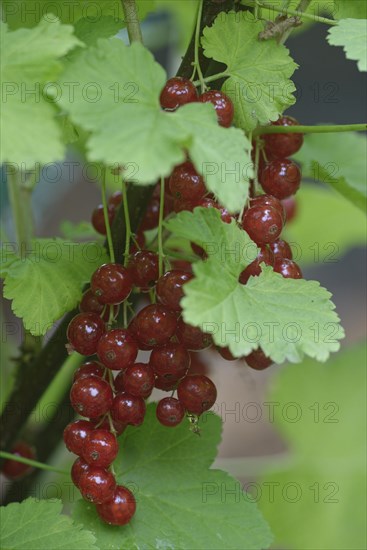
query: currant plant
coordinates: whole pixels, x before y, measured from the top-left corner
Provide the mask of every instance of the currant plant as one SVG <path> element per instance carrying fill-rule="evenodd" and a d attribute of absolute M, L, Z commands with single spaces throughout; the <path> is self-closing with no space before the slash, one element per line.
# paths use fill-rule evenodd
<path fill-rule="evenodd" d="M 36 11 L 36 22 L 24 24 L 21 2 L 4 0 L 2 80 L 4 84 L 1 161 L 4 165 L 16 237 L 14 247 L 5 241 L 1 270 L 5 294 L 25 330 L 15 382 L 2 411 L 1 471 L 8 480 L 31 479 L 33 469 L 52 471 L 71 480 L 78 497 L 69 517 L 60 513 L 62 505 L 29 499 L 0 508 L 4 523 L 3 545 L 7 548 L 228 548 L 268 549 L 273 539 L 268 523 L 237 481 L 223 470 L 212 469 L 221 432 L 220 418 L 211 411 L 222 394 L 201 362 L 202 354 L 238 364 L 249 377 L 276 364 L 307 362 L 318 375 L 313 361 L 324 362 L 339 349 L 344 333 L 330 293 L 316 281 L 305 279 L 290 241 L 298 217 L 305 176 L 330 184 L 340 195 L 341 209 L 364 208 L 366 193 L 356 175 L 360 167 L 366 123 L 308 126 L 283 112 L 296 103 L 293 75 L 298 66 L 284 43 L 295 28 L 310 20 L 329 26 L 328 44 L 342 47 L 361 72 L 367 68 L 365 16 L 353 0 L 335 0 L 333 14 L 318 14 L 314 0 L 263 2 L 259 0 L 197 0 L 188 2 L 132 0 L 65 3 L 56 14 L 41 11 L 48 3 L 28 1 Z M 63 160 L 70 146 L 99 169 L 100 200 L 90 212 L 90 223 L 77 227 L 63 224 L 64 238 L 37 238 L 32 228 L 30 198 L 44 167 Z M 191 13 L 194 32 L 177 74 L 170 79 L 144 43 L 141 21 L 162 5 L 175 13 Z M 29 429 L 29 417 L 67 373 L 63 396 L 52 397 L 67 406 L 69 414 L 35 434 Z M 337 146 L 345 152 L 343 141 L 352 147 L 355 163 L 347 161 L 336 179 L 328 163 Z M 57 469 L 46 461 L 62 439 L 67 451 L 68 469 Z M 278 539 L 283 527 L 274 529 L 267 505 L 260 504 Z M 297 548 L 308 541 L 295 533 L 289 538 Z M 95 3 L 100 15 L 95 21 L 85 12 Z M 23 89 L 37 85 L 38 93 L 23 98 Z M 361 241 L 351 229 L 345 245 Z M 323 188 L 311 193 L 322 203 Z M 41 526 L 47 521 L 52 528 L 47 536 Z M 117 33 L 126 26 L 126 43 Z M 75 241 L 87 233 L 88 242 Z M 19 122 L 25 139 L 19 139 Z M 352 543 L 361 548 L 357 535 Z"/>

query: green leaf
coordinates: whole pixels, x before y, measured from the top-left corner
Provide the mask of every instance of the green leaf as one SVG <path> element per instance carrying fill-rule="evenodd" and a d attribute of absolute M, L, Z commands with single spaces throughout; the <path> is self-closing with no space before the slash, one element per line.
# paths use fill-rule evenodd
<path fill-rule="evenodd" d="M 196 208 L 193 213 L 183 211 L 165 225 L 174 234 L 191 240 L 204 247 L 209 257 L 207 261 L 193 264 L 195 278 L 184 286 L 185 296 L 182 302 L 184 320 L 191 325 L 201 327 L 204 331 L 213 333 L 214 342 L 221 346 L 228 346 L 236 357 L 246 355 L 259 346 L 278 364 L 285 361 L 298 362 L 306 355 L 325 362 L 331 352 L 339 350 L 339 340 L 344 336 L 334 304 L 330 300 L 331 294 L 315 281 L 285 279 L 266 266 L 260 276 L 250 278 L 246 285 L 238 284 L 239 273 L 253 260 L 253 253 L 256 248 L 245 232 L 238 227 L 234 220 L 230 225 L 220 221 L 220 214 L 213 209 Z"/>
<path fill-rule="evenodd" d="M 94 537 L 91 532 L 74 523 L 69 516 L 61 514 L 62 502 L 58 500 L 37 500 L 33 498 L 29 498 L 20 503 L 13 503 L 0 508 L 0 521 L 2 529 L 1 538 L 1 547 L 5 550 L 53 550 L 97 550 Z"/>
<path fill-rule="evenodd" d="M 344 550 L 348 548 L 363 550 L 367 547 L 365 524 L 366 510 L 365 488 L 366 484 L 366 411 L 365 389 L 366 385 L 366 347 L 361 345 L 350 349 L 346 349 L 326 365 L 321 367 L 313 361 L 309 360 L 298 366 L 289 367 L 279 372 L 268 401 L 274 404 L 274 420 L 283 435 L 291 451 L 290 465 L 281 469 L 273 468 L 262 481 L 261 485 L 263 489 L 260 504 L 277 538 L 276 547 L 309 550 Z"/>
<path fill-rule="evenodd" d="M 49 22 L 43 19 L 36 28 L 30 29 L 21 29 L 8 33 L 7 26 L 1 23 L 1 47 L 2 51 L 1 78 L 4 92 L 2 102 L 2 113 L 0 131 L 3 137 L 0 158 L 0 162 L 11 162 L 28 167 L 36 162 L 45 163 L 63 158 L 64 148 L 61 137 L 61 130 L 56 121 L 54 107 L 43 95 L 47 83 L 56 79 L 62 67 L 58 59 L 81 42 L 72 35 L 74 29 L 70 26 L 62 25 L 57 21 Z M 20 127 L 23 138 L 19 139 Z"/>
<path fill-rule="evenodd" d="M 78 223 L 74 223 L 68 220 L 64 220 L 60 225 L 60 231 L 62 235 L 65 239 L 72 240 L 85 240 L 96 239 L 96 232 L 91 223 L 86 221 L 83 221 Z"/>
<path fill-rule="evenodd" d="M 74 27 L 75 29 L 75 34 L 82 42 L 88 46 L 95 45 L 99 38 L 108 38 L 115 35 L 121 29 L 125 26 L 124 21 L 111 16 L 102 16 L 96 21 L 94 21 L 89 18 L 82 18 L 77 21 Z"/>
<path fill-rule="evenodd" d="M 136 43 L 127 48 L 120 40 L 100 40 L 98 50 L 92 47 L 78 56 L 67 68 L 62 77 L 63 82 L 78 82 L 71 101 L 66 89 L 61 99 L 61 104 L 76 124 L 93 133 L 87 142 L 88 156 L 91 161 L 100 161 L 112 165 L 124 165 L 129 172 L 129 179 L 143 185 L 155 182 L 158 178 L 168 176 L 174 167 L 185 160 L 185 150 L 188 150 L 198 171 L 205 176 L 208 189 L 216 194 L 223 205 L 232 212 L 239 210 L 246 199 L 248 191 L 248 178 L 252 176 L 252 164 L 250 156 L 250 143 L 242 132 L 236 128 L 226 129 L 219 126 L 213 106 L 198 103 L 184 106 L 175 113 L 162 112 L 159 102 L 159 96 L 166 80 L 164 70 L 155 62 L 151 53 L 140 44 Z M 92 81 L 99 92 L 99 99 L 91 110 L 91 102 L 86 101 L 85 91 Z"/>
<path fill-rule="evenodd" d="M 39 239 L 32 242 L 32 251 L 26 257 L 20 258 L 12 262 L 6 271 L 4 291 L 5 298 L 13 300 L 12 305 L 13 312 L 22 319 L 26 329 L 36 336 L 45 334 L 55 321 L 59 319 L 62 315 L 75 307 L 81 298 L 83 285 L 89 281 L 92 274 L 97 267 L 108 260 L 104 249 L 98 243 L 74 243 L 70 241 Z"/>
<path fill-rule="evenodd" d="M 362 19 L 367 19 L 367 3 L 363 0 L 334 0 L 335 10 L 334 19 L 345 19 L 349 18 Z"/>
<path fill-rule="evenodd" d="M 286 240 L 290 242 L 292 248 L 295 261 L 301 265 L 314 264 L 334 264 L 341 261 L 342 256 L 350 247 L 358 245 L 364 245 L 366 241 L 366 215 L 338 194 L 329 189 L 314 185 L 308 185 L 303 183 L 300 190 L 297 194 L 297 215 L 294 220 L 285 227 L 284 236 Z M 342 218 L 343 223 L 339 223 Z"/>
<path fill-rule="evenodd" d="M 367 21 L 363 19 L 343 19 L 339 21 L 338 25 L 333 27 L 329 30 L 327 39 L 330 45 L 338 46 L 342 46 L 348 59 L 357 61 L 358 69 L 361 71 L 367 71 Z"/>
<path fill-rule="evenodd" d="M 305 141 L 303 147 L 295 157 L 303 166 L 303 176 L 311 178 L 315 181 L 320 181 L 328 184 L 364 211 L 366 204 L 366 190 L 367 162 L 365 153 L 367 141 L 365 136 L 355 133 L 346 133 L 342 134 L 311 134 L 305 137 Z"/>
<path fill-rule="evenodd" d="M 262 22 L 255 20 L 253 15 L 248 12 L 244 14 L 231 12 L 227 14 L 220 14 L 211 27 L 204 29 L 204 35 L 202 41 L 205 55 L 227 65 L 226 73 L 229 77 L 221 88 L 234 100 L 235 110 L 235 124 L 247 132 L 251 131 L 259 124 L 266 124 L 277 119 L 284 110 L 295 103 L 293 93 L 296 88 L 290 79 L 297 66 L 289 55 L 288 49 L 282 45 L 277 45 L 275 41 L 260 41 L 257 36 L 264 29 Z"/>
<path fill-rule="evenodd" d="M 113 528 L 102 523 L 97 517 L 94 507 L 79 500 L 74 509 L 73 517 L 91 530 L 96 537 L 98 545 L 105 550 L 120 548 L 127 550 L 150 548 L 189 550 L 205 550 L 209 548 L 232 549 L 236 548 L 257 549 L 268 548 L 271 541 L 271 536 L 255 505 L 247 501 L 238 482 L 223 471 L 208 469 L 215 458 L 216 448 L 220 441 L 221 423 L 218 417 L 210 413 L 203 416 L 200 423 L 202 429 L 200 437 L 190 431 L 187 420 L 174 429 L 167 429 L 157 422 L 155 414 L 155 404 L 150 404 L 143 426 L 138 429 L 129 427 L 121 439 L 121 451 L 115 463 L 116 472 L 119 483 L 126 485 L 134 492 L 137 502 L 137 512 L 130 524 L 125 527 Z"/>

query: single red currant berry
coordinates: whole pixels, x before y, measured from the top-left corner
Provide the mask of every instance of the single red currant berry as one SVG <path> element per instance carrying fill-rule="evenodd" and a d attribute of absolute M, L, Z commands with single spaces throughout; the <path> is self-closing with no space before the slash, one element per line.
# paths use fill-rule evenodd
<path fill-rule="evenodd" d="M 198 96 L 196 88 L 190 80 L 180 77 L 175 77 L 168 80 L 160 95 L 160 103 L 162 108 L 168 110 L 175 110 L 179 107 L 185 104 L 198 101 Z"/>
<path fill-rule="evenodd" d="M 98 205 L 94 210 L 92 214 L 91 222 L 95 230 L 102 235 L 106 235 L 107 232 L 105 223 L 103 205 Z M 111 206 L 107 208 L 109 224 L 111 225 L 114 219 L 115 213 L 115 209 Z"/>
<path fill-rule="evenodd" d="M 234 357 L 232 353 L 230 352 L 229 347 L 221 347 L 217 346 L 216 348 L 218 352 L 225 360 L 230 361 L 234 361 L 238 359 L 239 358 Z"/>
<path fill-rule="evenodd" d="M 150 365 L 141 363 L 136 363 L 129 366 L 124 372 L 119 374 L 123 376 L 123 391 L 135 396 L 146 398 L 149 397 L 153 390 L 155 382 L 154 372 Z M 115 387 L 118 391 L 119 388 Z"/>
<path fill-rule="evenodd" d="M 177 326 L 177 321 L 176 314 L 167 308 L 159 304 L 153 304 L 146 307 L 137 314 L 135 323 L 137 336 L 139 341 L 148 346 L 153 347 L 167 343 L 174 334 Z"/>
<path fill-rule="evenodd" d="M 272 251 L 266 246 L 261 246 L 257 258 L 246 267 L 241 273 L 239 277 L 239 282 L 242 284 L 246 284 L 248 280 L 251 276 L 259 276 L 262 270 L 261 268 L 261 264 L 264 263 L 268 266 L 273 266 L 274 262 L 274 256 Z"/>
<path fill-rule="evenodd" d="M 176 270 L 172 270 L 167 272 L 159 278 L 156 289 L 157 297 L 160 303 L 174 311 L 181 311 L 180 302 L 184 295 L 183 288 L 184 284 L 193 278 L 192 274 L 187 272 Z"/>
<path fill-rule="evenodd" d="M 91 432 L 87 437 L 83 445 L 82 457 L 88 464 L 105 468 L 109 466 L 115 459 L 118 453 L 118 444 L 115 435 L 109 431 L 104 429 L 98 428 Z"/>
<path fill-rule="evenodd" d="M 155 382 L 155 388 L 156 388 L 162 391 L 171 391 L 175 390 L 180 379 L 178 378 L 170 378 L 168 379 L 164 377 L 157 376 Z"/>
<path fill-rule="evenodd" d="M 183 260 L 172 260 L 171 263 L 173 270 L 178 271 L 182 271 L 186 273 L 192 274 L 192 265 L 189 261 Z"/>
<path fill-rule="evenodd" d="M 281 274 L 285 278 L 302 279 L 303 277 L 302 272 L 300 268 L 297 263 L 289 259 L 283 258 L 276 258 L 274 264 L 274 271 Z"/>
<path fill-rule="evenodd" d="M 286 216 L 286 222 L 288 223 L 294 219 L 297 214 L 298 207 L 296 199 L 293 195 L 281 201 L 285 210 Z"/>
<path fill-rule="evenodd" d="M 255 206 L 250 208 L 245 212 L 242 223 L 243 229 L 247 232 L 250 237 L 256 244 L 261 245 L 273 242 L 278 238 L 283 228 L 283 220 L 279 212 L 271 207 L 263 206 Z"/>
<path fill-rule="evenodd" d="M 145 214 L 139 229 L 142 231 L 147 231 L 158 227 L 159 221 L 160 199 L 154 196 L 150 201 L 145 212 Z"/>
<path fill-rule="evenodd" d="M 113 400 L 113 393 L 111 387 L 107 381 L 96 376 L 91 375 L 89 376 L 82 377 L 73 383 L 70 394 L 70 398 L 71 404 L 75 411 L 83 416 L 90 418 L 97 418 L 107 413 L 111 408 Z"/>
<path fill-rule="evenodd" d="M 99 301 L 103 304 L 118 304 L 124 301 L 129 295 L 132 289 L 132 285 L 133 283 L 129 271 L 121 265 L 111 263 L 109 264 L 104 264 L 96 270 L 92 276 L 91 283 L 92 292 L 96 295 Z"/>
<path fill-rule="evenodd" d="M 184 211 L 188 211 L 192 212 L 197 205 L 195 201 L 186 200 L 180 199 L 175 199 L 173 209 L 175 213 L 178 213 Z"/>
<path fill-rule="evenodd" d="M 198 327 L 194 327 L 185 323 L 182 319 L 178 320 L 176 335 L 179 341 L 183 346 L 189 350 L 194 351 L 200 351 L 209 348 L 212 344 L 212 335 L 204 333 Z"/>
<path fill-rule="evenodd" d="M 112 418 L 117 422 L 137 426 L 142 424 L 145 416 L 146 406 L 144 399 L 138 396 L 134 396 L 126 393 L 116 394 L 111 411 Z"/>
<path fill-rule="evenodd" d="M 68 424 L 64 430 L 63 435 L 64 442 L 68 450 L 73 453 L 77 455 L 81 455 L 84 443 L 87 437 L 94 429 L 94 425 L 90 422 L 83 420 L 77 420 L 73 422 Z"/>
<path fill-rule="evenodd" d="M 177 390 L 178 399 L 188 412 L 199 415 L 213 406 L 217 397 L 217 392 L 216 387 L 210 379 L 202 375 L 189 375 L 179 383 Z"/>
<path fill-rule="evenodd" d="M 199 102 L 206 103 L 211 103 L 213 104 L 218 117 L 218 121 L 220 125 L 227 128 L 231 126 L 233 120 L 234 114 L 234 108 L 232 100 L 228 96 L 222 92 L 217 90 L 211 90 L 202 94 L 199 98 Z"/>
<path fill-rule="evenodd" d="M 108 201 L 108 205 L 115 209 L 115 211 L 119 207 L 122 202 L 122 197 L 123 199 L 122 192 L 120 191 L 116 191 L 109 197 Z"/>
<path fill-rule="evenodd" d="M 271 207 L 279 212 L 285 224 L 286 218 L 286 214 L 285 209 L 282 202 L 275 197 L 267 194 L 262 194 L 264 195 L 259 195 L 250 199 L 250 207 L 261 206 L 266 206 Z"/>
<path fill-rule="evenodd" d="M 156 253 L 145 250 L 135 252 L 130 259 L 128 266 L 134 285 L 142 291 L 148 291 L 153 287 L 154 287 L 159 277 L 159 259 Z"/>
<path fill-rule="evenodd" d="M 71 320 L 68 326 L 67 333 L 67 337 L 72 348 L 79 353 L 87 356 L 92 355 L 96 352 L 98 343 L 105 330 L 105 324 L 101 318 L 96 313 L 80 313 Z"/>
<path fill-rule="evenodd" d="M 103 367 L 99 362 L 95 361 L 91 361 L 83 364 L 76 370 L 73 376 L 73 382 L 74 382 L 78 379 L 85 376 L 94 375 L 100 377 L 102 377 L 104 373 L 104 369 Z"/>
<path fill-rule="evenodd" d="M 185 415 L 185 409 L 178 399 L 172 397 L 168 397 L 159 401 L 156 411 L 156 416 L 159 422 L 163 425 L 169 427 L 174 427 L 178 425 L 183 419 Z"/>
<path fill-rule="evenodd" d="M 100 467 L 94 466 L 90 466 L 87 470 L 80 475 L 78 482 L 79 489 L 83 497 L 88 501 L 97 504 L 101 504 L 111 499 L 113 496 L 116 486 L 116 482 L 112 473 Z"/>
<path fill-rule="evenodd" d="M 97 504 L 96 509 L 98 514 L 103 521 L 108 524 L 121 526 L 130 522 L 136 511 L 136 502 L 133 494 L 125 487 L 121 486 L 117 486 L 111 499 L 103 504 Z"/>
<path fill-rule="evenodd" d="M 270 194 L 281 200 L 286 198 L 296 193 L 299 188 L 301 181 L 301 172 L 297 164 L 288 159 L 277 159 L 268 163 L 264 168 L 259 175 L 259 180 L 265 192 Z"/>
<path fill-rule="evenodd" d="M 84 292 L 79 307 L 80 312 L 88 312 L 95 313 L 99 315 L 102 313 L 105 307 L 104 305 L 100 303 L 94 293 L 89 289 Z"/>
<path fill-rule="evenodd" d="M 89 470 L 90 466 L 90 465 L 85 462 L 82 458 L 78 457 L 73 464 L 71 470 L 71 477 L 72 481 L 77 488 L 79 488 L 79 481 L 82 474 L 88 470 Z"/>
<path fill-rule="evenodd" d="M 155 348 L 151 354 L 149 363 L 157 376 L 162 377 L 166 379 L 177 380 L 185 376 L 191 364 L 191 358 L 189 352 L 185 349 L 183 345 L 176 343 L 169 343 L 164 346 Z"/>
<path fill-rule="evenodd" d="M 134 338 L 127 329 L 113 329 L 104 334 L 98 343 L 97 352 L 99 358 L 105 367 L 114 370 L 122 370 L 135 361 L 138 353 L 138 346 Z"/>
<path fill-rule="evenodd" d="M 233 218 L 225 208 L 219 204 L 214 200 L 210 198 L 205 197 L 198 202 L 197 206 L 198 206 L 206 208 L 214 208 L 220 212 L 221 218 L 223 222 L 227 223 L 231 223 L 231 222 Z"/>
<path fill-rule="evenodd" d="M 266 356 L 261 348 L 258 348 L 244 358 L 248 366 L 256 370 L 263 370 L 267 368 L 273 364 L 273 362 L 270 358 Z"/>
<path fill-rule="evenodd" d="M 27 464 L 22 463 L 15 460 L 10 459 L 6 459 L 3 464 L 1 471 L 8 479 L 19 479 L 32 471 L 33 467 Z M 36 458 L 34 449 L 29 445 L 23 441 L 19 441 L 12 447 L 11 452 L 15 457 L 20 457 L 29 459 L 33 460 Z"/>
<path fill-rule="evenodd" d="M 175 168 L 170 178 L 169 183 L 170 192 L 176 199 L 193 202 L 203 197 L 207 191 L 205 185 L 203 177 L 196 172 L 194 165 L 190 162 L 185 162 Z"/>
<path fill-rule="evenodd" d="M 273 253 L 275 259 L 284 258 L 288 259 L 292 259 L 293 256 L 291 248 L 289 244 L 285 241 L 281 239 L 279 239 L 273 243 L 272 242 L 269 246 Z"/>
<path fill-rule="evenodd" d="M 265 144 L 265 151 L 268 158 L 284 158 L 289 157 L 296 153 L 302 146 L 304 139 L 301 133 L 287 133 L 282 134 L 265 134 L 261 136 Z M 276 122 L 272 122 L 272 126 L 280 126 L 284 127 L 291 126 L 298 126 L 299 122 L 291 116 L 281 116 Z"/>

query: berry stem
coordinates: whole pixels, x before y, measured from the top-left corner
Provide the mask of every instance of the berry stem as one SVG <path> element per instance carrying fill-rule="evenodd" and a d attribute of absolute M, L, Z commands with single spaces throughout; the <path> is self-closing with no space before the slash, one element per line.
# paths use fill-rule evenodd
<path fill-rule="evenodd" d="M 203 0 L 199 1 L 198 9 L 196 26 L 195 35 L 195 41 L 194 66 L 194 71 L 192 77 L 193 78 L 196 71 L 199 77 L 199 81 L 201 88 L 201 94 L 206 90 L 205 82 L 201 68 L 199 58 L 200 36 L 201 29 L 201 25 L 203 6 Z"/>
<path fill-rule="evenodd" d="M 25 198 L 22 193 L 21 188 L 21 172 L 12 166 L 7 165 L 7 186 L 9 199 L 13 218 L 16 240 L 19 245 L 19 250 L 29 244 L 30 238 L 33 232 L 30 228 L 33 226 L 28 223 L 33 221 L 32 220 L 30 201 L 25 201 Z M 29 193 L 27 193 L 27 198 L 29 199 Z"/>
<path fill-rule="evenodd" d="M 354 131 L 367 131 L 367 123 L 361 124 L 330 125 L 312 125 L 308 126 L 304 125 L 286 126 L 266 126 L 255 129 L 253 133 L 254 137 L 259 136 L 263 134 L 300 133 L 304 134 L 315 133 L 336 133 Z"/>
<path fill-rule="evenodd" d="M 222 78 L 229 77 L 230 75 L 228 72 L 224 71 L 225 72 L 216 73 L 216 74 L 205 77 L 203 77 L 203 81 L 205 84 L 208 83 L 216 81 Z M 194 85 L 197 86 L 201 85 L 201 80 L 198 80 L 193 82 Z"/>
<path fill-rule="evenodd" d="M 125 241 L 124 264 L 125 268 L 128 263 L 130 249 L 131 231 L 130 212 L 129 214 L 128 200 L 127 195 L 126 182 L 122 179 L 122 186 L 123 204 L 125 223 Z"/>
<path fill-rule="evenodd" d="M 138 16 L 138 12 L 135 0 L 122 0 L 122 6 L 130 43 L 134 42 L 138 42 L 143 43 L 143 39 L 139 20 Z"/>
<path fill-rule="evenodd" d="M 290 8 L 278 8 L 272 4 L 265 2 L 261 2 L 258 0 L 243 0 L 242 4 L 248 7 L 255 7 L 256 5 L 260 8 L 266 8 L 270 10 L 274 10 L 276 12 L 287 16 L 290 15 L 299 17 L 322 23 L 333 26 L 338 25 L 338 21 L 331 19 L 307 13 L 305 13 L 301 10 L 294 10 Z"/>
<path fill-rule="evenodd" d="M 110 224 L 108 214 L 108 208 L 106 194 L 106 167 L 104 167 L 102 177 L 102 200 L 103 206 L 104 218 L 106 229 L 106 234 L 109 252 L 110 258 L 112 263 L 115 263 L 115 257 L 113 244 Z"/>
<path fill-rule="evenodd" d="M 26 458 L 4 451 L 0 451 L 0 457 L 4 459 L 9 459 L 14 461 L 23 463 L 42 470 L 55 472 L 56 473 L 66 475 L 70 475 L 69 471 L 64 470 L 52 467 L 52 466 L 30 459 Z"/>
<path fill-rule="evenodd" d="M 158 244 L 159 266 L 159 276 L 161 277 L 163 273 L 163 261 L 164 257 L 163 246 L 163 228 L 164 206 L 165 184 L 164 178 L 161 178 L 160 197 L 159 221 L 158 230 Z"/>

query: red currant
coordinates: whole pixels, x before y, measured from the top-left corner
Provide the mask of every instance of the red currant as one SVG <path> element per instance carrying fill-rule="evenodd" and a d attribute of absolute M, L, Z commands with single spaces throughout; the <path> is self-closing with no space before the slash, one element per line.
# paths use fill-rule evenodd
<path fill-rule="evenodd" d="M 205 376 L 201 375 L 189 375 L 181 381 L 177 389 L 178 399 L 188 412 L 199 415 L 213 406 L 217 397 L 217 391 L 213 382 Z"/>
<path fill-rule="evenodd" d="M 129 295 L 132 289 L 132 285 L 133 283 L 129 271 L 121 265 L 111 263 L 109 264 L 104 264 L 96 270 L 92 276 L 91 283 L 92 292 L 96 295 L 99 301 L 103 304 L 118 304 L 124 301 Z"/>
<path fill-rule="evenodd" d="M 94 429 L 94 425 L 90 422 L 83 420 L 77 420 L 73 422 L 68 424 L 64 430 L 63 435 L 64 442 L 68 450 L 73 453 L 77 455 L 81 455 L 84 443 L 87 437 Z"/>
<path fill-rule="evenodd" d="M 96 313 L 79 313 L 69 323 L 67 331 L 67 337 L 72 348 L 79 353 L 87 356 L 92 355 L 96 352 L 98 343 L 105 330 L 105 324 L 101 318 Z"/>
<path fill-rule="evenodd" d="M 155 383 L 155 379 L 154 372 L 150 365 L 141 363 L 136 363 L 129 366 L 123 373 L 119 373 L 115 381 L 115 386 L 118 391 L 123 391 L 135 396 L 146 398 L 149 397 L 153 390 Z M 122 379 L 122 383 L 116 380 L 120 376 Z"/>
<path fill-rule="evenodd" d="M 293 195 L 281 201 L 285 210 L 287 223 L 288 223 L 294 219 L 297 214 L 297 209 L 298 211 L 296 199 Z"/>
<path fill-rule="evenodd" d="M 247 232 L 250 237 L 256 244 L 261 245 L 273 242 L 278 238 L 283 228 L 283 219 L 279 212 L 273 208 L 266 206 L 254 206 L 250 208 L 245 212 L 242 223 L 243 229 Z"/>
<path fill-rule="evenodd" d="M 82 457 L 88 464 L 104 468 L 108 467 L 115 459 L 118 453 L 118 445 L 116 437 L 110 431 L 99 428 L 88 434 L 83 444 Z"/>
<path fill-rule="evenodd" d="M 75 411 L 83 416 L 90 418 L 97 418 L 107 413 L 111 408 L 113 400 L 113 395 L 112 390 L 107 381 L 96 376 L 91 375 L 89 376 L 82 377 L 73 383 L 70 394 L 70 398 L 71 404 Z"/>
<path fill-rule="evenodd" d="M 177 321 L 176 314 L 167 308 L 159 304 L 151 304 L 140 311 L 136 317 L 135 327 L 138 340 L 144 345 L 153 347 L 167 343 L 174 334 L 177 326 Z"/>
<path fill-rule="evenodd" d="M 78 379 L 85 376 L 94 375 L 102 378 L 102 377 L 104 373 L 104 369 L 102 365 L 98 362 L 96 361 L 91 361 L 83 364 L 76 370 L 73 376 L 73 382 L 74 382 Z"/>
<path fill-rule="evenodd" d="M 250 199 L 250 207 L 261 206 L 267 206 L 271 207 L 279 212 L 285 224 L 286 218 L 286 214 L 285 209 L 282 202 L 273 196 L 268 194 L 259 195 Z"/>
<path fill-rule="evenodd" d="M 159 260 L 158 255 L 148 250 L 143 250 L 135 253 L 131 258 L 128 266 L 134 285 L 142 291 L 149 291 L 157 282 L 159 275 Z"/>
<path fill-rule="evenodd" d="M 239 358 L 234 357 L 232 353 L 230 352 L 229 347 L 221 347 L 217 346 L 216 348 L 218 352 L 225 360 L 230 361 L 234 361 L 238 359 Z"/>
<path fill-rule="evenodd" d="M 89 470 L 90 466 L 90 465 L 85 462 L 82 458 L 78 457 L 73 464 L 71 470 L 71 479 L 75 486 L 79 488 L 79 481 L 82 474 L 88 470 Z"/>
<path fill-rule="evenodd" d="M 179 341 L 183 346 L 189 350 L 194 351 L 200 351 L 209 348 L 212 344 L 212 338 L 210 334 L 203 333 L 198 327 L 194 327 L 185 323 L 181 318 L 178 322 L 177 327 L 176 335 Z"/>
<path fill-rule="evenodd" d="M 156 375 L 163 377 L 166 379 L 177 380 L 185 376 L 191 364 L 191 358 L 189 353 L 181 344 L 173 343 L 169 343 L 164 346 L 155 348 L 152 352 L 150 358 L 150 364 Z"/>
<path fill-rule="evenodd" d="M 200 200 L 197 205 L 198 206 L 206 208 L 213 208 L 217 209 L 220 213 L 222 221 L 226 223 L 231 223 L 231 222 L 233 218 L 225 208 L 219 204 L 214 200 L 206 197 Z"/>
<path fill-rule="evenodd" d="M 112 418 L 117 422 L 137 426 L 142 424 L 145 416 L 146 408 L 144 398 L 126 393 L 121 393 L 116 395 L 113 404 L 111 411 Z"/>
<path fill-rule="evenodd" d="M 130 522 L 136 511 L 136 502 L 133 494 L 125 487 L 121 486 L 117 486 L 111 499 L 103 504 L 97 504 L 96 508 L 98 514 L 103 521 L 108 524 L 121 526 Z"/>
<path fill-rule="evenodd" d="M 203 177 L 196 172 L 194 165 L 190 162 L 185 162 L 174 169 L 169 181 L 169 186 L 171 193 L 176 199 L 193 202 L 203 197 L 207 191 L 205 185 Z"/>
<path fill-rule="evenodd" d="M 296 193 L 299 188 L 301 181 L 301 172 L 297 164 L 288 159 L 277 159 L 268 163 L 260 173 L 259 176 L 259 180 L 265 192 L 270 194 L 281 200 L 286 198 Z"/>
<path fill-rule="evenodd" d="M 265 151 L 269 159 L 270 158 L 283 158 L 291 156 L 297 152 L 302 147 L 303 141 L 303 134 L 299 133 L 287 133 L 282 134 L 265 134 L 261 136 L 265 143 Z M 295 119 L 289 116 L 281 116 L 276 122 L 272 122 L 272 125 L 285 127 L 290 126 L 298 126 L 299 122 Z"/>
<path fill-rule="evenodd" d="M 98 466 L 91 466 L 80 475 L 78 482 L 79 489 L 83 497 L 90 502 L 97 504 L 101 504 L 111 499 L 113 496 L 116 486 L 116 482 L 112 473 Z"/>
<path fill-rule="evenodd" d="M 99 358 L 105 367 L 114 370 L 122 370 L 135 361 L 138 353 L 138 346 L 134 338 L 127 329 L 113 329 L 104 334 L 98 343 L 97 352 Z"/>
<path fill-rule="evenodd" d="M 122 202 L 122 200 L 123 196 L 121 191 L 116 191 L 109 197 L 108 201 L 108 205 L 115 209 L 115 210 L 119 207 Z"/>
<path fill-rule="evenodd" d="M 217 114 L 219 124 L 222 126 L 227 128 L 231 126 L 233 120 L 234 114 L 234 108 L 232 100 L 228 96 L 222 92 L 217 90 L 211 90 L 204 93 L 199 97 L 199 101 L 203 103 L 212 103 L 214 107 Z"/>
<path fill-rule="evenodd" d="M 239 277 L 239 282 L 242 284 L 246 284 L 250 276 L 259 276 L 261 273 L 261 263 L 265 263 L 268 266 L 273 266 L 274 262 L 274 256 L 272 251 L 266 246 L 261 246 L 257 258 L 246 267 L 241 273 Z"/>
<path fill-rule="evenodd" d="M 283 258 L 290 259 L 293 257 L 291 248 L 289 244 L 285 241 L 281 239 L 279 239 L 273 243 L 272 242 L 269 246 L 273 253 L 275 259 Z"/>
<path fill-rule="evenodd" d="M 105 223 L 103 205 L 99 205 L 93 210 L 91 222 L 95 230 L 102 235 L 106 235 L 107 232 Z M 107 207 L 109 224 L 111 225 L 114 219 L 115 213 L 115 209 L 112 205 Z"/>
<path fill-rule="evenodd" d="M 185 104 L 198 101 L 198 96 L 197 91 L 194 85 L 190 80 L 180 77 L 175 77 L 168 80 L 161 93 L 160 98 L 160 103 L 162 108 L 168 110 L 175 110 L 179 107 Z"/>
<path fill-rule="evenodd" d="M 1 471 L 8 479 L 19 479 L 32 471 L 32 466 L 10 459 L 6 459 L 3 464 Z M 29 445 L 23 441 L 19 441 L 12 447 L 11 452 L 15 457 L 20 457 L 35 460 L 35 452 L 33 448 Z"/>
<path fill-rule="evenodd" d="M 283 258 L 276 258 L 274 264 L 274 271 L 281 274 L 285 278 L 302 279 L 303 277 L 302 272 L 300 268 L 297 263 L 289 259 Z"/>
<path fill-rule="evenodd" d="M 266 356 L 261 348 L 257 348 L 259 349 L 255 350 L 247 356 L 246 355 L 245 360 L 248 366 L 256 370 L 263 370 L 267 368 L 273 364 L 273 362 L 270 358 Z"/>
<path fill-rule="evenodd" d="M 185 410 L 183 406 L 178 399 L 172 397 L 168 397 L 159 401 L 156 411 L 156 416 L 159 422 L 163 425 L 169 427 L 174 427 L 181 423 L 185 415 Z"/>
<path fill-rule="evenodd" d="M 180 302 L 184 295 L 183 288 L 184 284 L 193 278 L 193 275 L 187 272 L 176 270 L 166 272 L 162 277 L 159 278 L 156 289 L 158 299 L 160 303 L 172 310 L 177 311 L 181 311 Z"/>
<path fill-rule="evenodd" d="M 178 383 L 180 379 L 178 378 L 167 379 L 164 377 L 157 376 L 155 382 L 155 388 L 156 388 L 162 391 L 171 391 L 175 390 Z"/>

